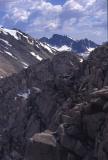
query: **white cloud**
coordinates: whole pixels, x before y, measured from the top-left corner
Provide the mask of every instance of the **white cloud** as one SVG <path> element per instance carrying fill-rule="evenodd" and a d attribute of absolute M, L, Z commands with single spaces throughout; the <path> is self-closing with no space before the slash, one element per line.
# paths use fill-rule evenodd
<path fill-rule="evenodd" d="M 49 2 L 48 2 L 45 0 L 35 0 L 37 1 L 31 0 L 20 0 L 12 2 L 5 4 L 7 5 L 7 12 L 9 12 L 5 15 L 4 19 L 8 18 L 12 19 L 16 23 L 20 21 L 24 21 L 23 22 L 29 19 L 30 15 L 32 15 L 32 13 L 41 12 L 39 13 L 45 16 L 49 15 L 48 16 L 52 15 L 53 16 L 57 16 L 62 13 L 62 6 L 60 5 L 54 5 Z"/>
<path fill-rule="evenodd" d="M 55 20 L 53 20 L 47 23 L 49 24 L 46 26 L 47 29 L 52 30 L 57 29 L 59 26 L 59 20 L 57 19 Z"/>
<path fill-rule="evenodd" d="M 25 0 L 21 1 L 23 0 L 17 0 L 19 1 L 14 0 L 16 1 L 8 2 L 6 4 L 6 8 L 7 14 L 2 18 L 5 20 L 10 19 L 11 21 L 12 19 L 15 24 L 20 21 L 22 22 L 27 21 L 31 13 L 29 10 L 30 9 L 26 7 L 26 5 Z M 30 0 L 26 0 L 28 1 Z"/>
<path fill-rule="evenodd" d="M 71 11 L 75 10 L 80 11 L 84 11 L 88 9 L 88 7 L 92 6 L 96 1 L 97 0 L 67 0 L 64 5 L 64 9 L 69 10 L 73 10 Z"/>
<path fill-rule="evenodd" d="M 69 10 L 75 10 L 82 11 L 83 10 L 83 6 L 79 3 L 78 4 L 77 0 L 67 0 L 67 1 L 64 5 L 64 9 Z"/>
<path fill-rule="evenodd" d="M 30 15 L 30 12 L 23 9 L 14 8 L 11 13 L 11 17 L 9 16 L 11 19 L 15 20 L 15 22 L 22 21 L 26 21 Z"/>
<path fill-rule="evenodd" d="M 95 0 L 87 0 L 86 8 L 87 7 L 92 5 L 97 1 Z"/>
<path fill-rule="evenodd" d="M 38 10 L 45 14 L 47 13 L 51 13 L 51 12 L 55 13 L 59 13 L 58 14 L 62 12 L 62 6 L 60 5 L 53 5 L 50 3 L 43 0 L 42 1 L 38 1 L 33 3 L 31 3 L 31 8 L 29 9 L 34 10 L 36 10 L 34 11 Z"/>
<path fill-rule="evenodd" d="M 35 31 L 44 32 L 46 30 L 50 32 L 51 31 L 53 31 L 58 28 L 60 24 L 60 20 L 58 18 L 56 19 L 50 19 L 43 17 L 37 17 L 36 19 L 32 21 L 32 23 L 26 28 L 30 31 L 28 32 L 33 32 L 35 30 Z M 34 27 L 34 30 L 33 29 Z"/>

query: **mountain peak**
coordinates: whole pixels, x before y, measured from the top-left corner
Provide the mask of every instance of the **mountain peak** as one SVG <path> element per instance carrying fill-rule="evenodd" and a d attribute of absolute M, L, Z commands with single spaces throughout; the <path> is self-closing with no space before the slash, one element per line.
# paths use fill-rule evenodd
<path fill-rule="evenodd" d="M 65 39 L 69 39 L 73 40 L 74 39 L 67 35 L 54 34 L 53 34 L 51 38 L 60 38 Z"/>
<path fill-rule="evenodd" d="M 98 46 L 95 42 L 92 41 L 87 39 L 88 38 L 78 40 L 74 40 L 74 39 L 66 35 L 64 35 L 54 34 L 51 38 L 47 39 L 49 38 L 44 37 L 40 39 L 40 41 L 48 43 L 50 45 L 56 49 L 60 51 L 62 51 L 64 47 L 65 51 L 67 48 L 68 52 L 70 49 L 70 51 L 72 50 L 77 53 L 85 53 L 85 52 L 87 53 L 94 49 Z"/>

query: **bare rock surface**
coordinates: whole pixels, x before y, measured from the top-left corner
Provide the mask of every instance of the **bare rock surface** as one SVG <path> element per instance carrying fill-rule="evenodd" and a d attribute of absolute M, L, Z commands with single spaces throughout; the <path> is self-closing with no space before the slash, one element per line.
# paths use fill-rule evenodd
<path fill-rule="evenodd" d="M 108 46 L 106 45 L 95 49 L 88 58 L 82 64 L 79 60 L 79 57 L 69 53 L 62 53 L 55 56 L 52 60 L 48 59 L 38 63 L 19 73 L 7 78 L 0 80 L 0 160 L 71 160 L 108 160 L 108 73 Z"/>

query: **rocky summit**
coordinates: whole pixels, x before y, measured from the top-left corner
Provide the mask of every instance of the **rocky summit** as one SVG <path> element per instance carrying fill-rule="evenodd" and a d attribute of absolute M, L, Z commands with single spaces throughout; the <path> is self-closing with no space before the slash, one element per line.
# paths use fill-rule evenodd
<path fill-rule="evenodd" d="M 18 73 L 0 80 L 0 160 L 108 160 L 108 89 L 108 45 L 106 44 L 95 49 L 86 60 L 82 60 L 78 55 L 68 52 L 63 52 L 56 55 L 52 58 L 39 61 Z"/>

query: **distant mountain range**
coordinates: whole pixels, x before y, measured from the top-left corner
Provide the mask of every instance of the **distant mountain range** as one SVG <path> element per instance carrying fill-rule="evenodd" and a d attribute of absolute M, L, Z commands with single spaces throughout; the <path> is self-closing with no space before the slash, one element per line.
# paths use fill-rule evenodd
<path fill-rule="evenodd" d="M 88 53 L 95 49 L 95 48 L 99 46 L 99 45 L 92 41 L 87 39 L 75 40 L 70 37 L 56 34 L 55 34 L 50 38 L 48 38 L 44 37 L 40 39 L 40 41 L 46 43 L 50 45 L 57 50 L 60 51 L 66 50 L 67 51 L 73 51 L 73 52 L 82 54 L 84 53 Z"/>

